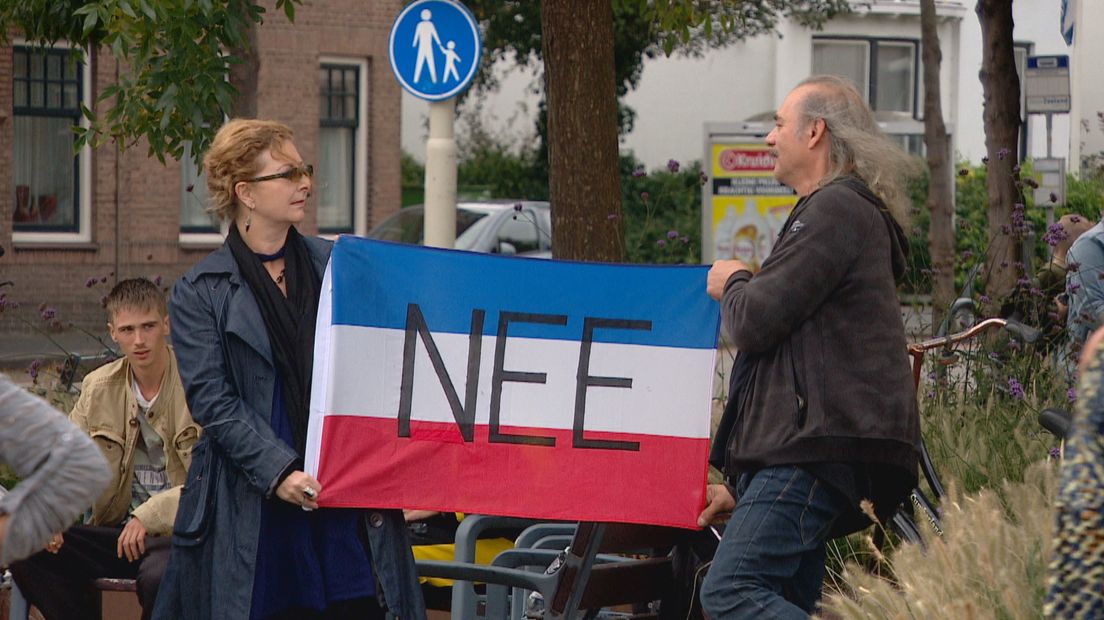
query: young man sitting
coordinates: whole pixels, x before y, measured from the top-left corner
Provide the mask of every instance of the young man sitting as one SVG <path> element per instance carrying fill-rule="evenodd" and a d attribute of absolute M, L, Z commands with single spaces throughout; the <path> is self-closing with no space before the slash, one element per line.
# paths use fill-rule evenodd
<path fill-rule="evenodd" d="M 75 525 L 54 537 L 45 550 L 10 567 L 17 584 L 26 597 L 49 620 L 99 619 L 100 613 L 90 581 L 97 578 L 136 578 L 144 620 L 149 619 L 171 546 L 170 538 L 180 493 L 200 429 L 191 419 L 172 349 L 167 342 L 170 328 L 165 296 L 146 278 L 120 281 L 106 299 L 109 334 L 125 356 L 94 371 L 85 378 L 79 398 L 69 418 L 99 446 L 107 460 L 113 477 L 108 489 L 94 502 L 87 525 Z"/>

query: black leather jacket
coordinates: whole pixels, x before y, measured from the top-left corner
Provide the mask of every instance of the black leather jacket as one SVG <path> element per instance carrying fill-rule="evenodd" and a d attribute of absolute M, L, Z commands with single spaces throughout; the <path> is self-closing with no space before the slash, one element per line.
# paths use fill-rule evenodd
<path fill-rule="evenodd" d="M 736 415 L 728 443 L 727 475 L 774 465 L 831 462 L 888 464 L 916 473 L 920 436 L 918 411 L 906 349 L 906 341 L 895 282 L 905 271 L 906 236 L 879 200 L 859 179 L 845 176 L 803 198 L 794 208 L 771 254 L 757 275 L 741 270 L 729 279 L 722 300 L 722 322 L 735 347 L 753 357 L 740 398 L 731 408 Z"/>

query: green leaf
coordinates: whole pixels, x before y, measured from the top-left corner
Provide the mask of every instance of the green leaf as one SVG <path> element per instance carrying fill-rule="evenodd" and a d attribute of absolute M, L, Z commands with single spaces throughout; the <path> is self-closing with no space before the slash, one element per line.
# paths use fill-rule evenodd
<path fill-rule="evenodd" d="M 156 12 L 149 2 L 145 0 L 141 0 L 140 5 L 142 11 L 150 21 L 157 22 L 158 17 Z"/>
<path fill-rule="evenodd" d="M 82 30 L 82 35 L 86 39 L 95 28 L 99 20 L 99 15 L 95 12 L 89 12 L 85 17 Z"/>
<path fill-rule="evenodd" d="M 285 0 L 284 5 L 284 11 L 287 18 L 290 22 L 294 22 L 295 16 L 295 8 L 293 0 Z"/>

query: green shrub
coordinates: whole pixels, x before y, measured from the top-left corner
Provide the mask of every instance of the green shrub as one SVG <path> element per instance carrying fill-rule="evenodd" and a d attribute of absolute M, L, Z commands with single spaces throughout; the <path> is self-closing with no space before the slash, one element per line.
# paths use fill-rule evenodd
<path fill-rule="evenodd" d="M 702 219 L 701 202 L 701 164 L 697 160 L 684 166 L 672 160 L 666 168 L 645 173 L 643 165 L 631 156 L 623 156 L 620 161 L 626 261 L 632 263 L 671 263 L 700 264 Z"/>
<path fill-rule="evenodd" d="M 958 164 L 955 186 L 955 243 L 957 256 L 955 268 L 955 289 L 962 290 L 968 271 L 984 259 L 988 241 L 988 201 L 986 167 Z M 924 205 L 928 183 L 926 173 L 909 186 L 914 206 L 914 220 L 910 238 L 910 272 L 906 278 L 903 290 L 908 293 L 931 293 L 930 258 L 927 241 L 931 218 Z M 1104 177 L 1080 179 L 1070 175 L 1067 179 L 1067 203 L 1054 208 L 1053 217 L 1055 221 L 1066 213 L 1075 213 L 1096 221 L 1104 210 Z M 1030 224 L 1033 235 L 1029 240 L 1029 253 L 1033 266 L 1043 265 L 1049 258 L 1048 247 L 1045 241 L 1047 210 L 1045 205 L 1035 205 L 1031 187 L 1025 187 L 1025 221 Z M 1021 177 L 1025 179 L 1032 175 L 1031 162 L 1023 164 Z M 977 290 L 982 290 L 983 278 L 977 282 Z"/>

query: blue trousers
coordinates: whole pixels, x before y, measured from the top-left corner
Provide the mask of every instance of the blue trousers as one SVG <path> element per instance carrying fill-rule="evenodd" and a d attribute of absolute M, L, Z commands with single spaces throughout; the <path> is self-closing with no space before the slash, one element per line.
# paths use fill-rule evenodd
<path fill-rule="evenodd" d="M 848 508 L 845 496 L 801 468 L 793 466 L 779 466 L 764 469 L 741 477 L 737 484 L 739 496 L 702 588 L 701 600 L 704 611 L 713 619 L 807 619 L 814 611 L 822 589 L 827 537 L 835 520 Z"/>

